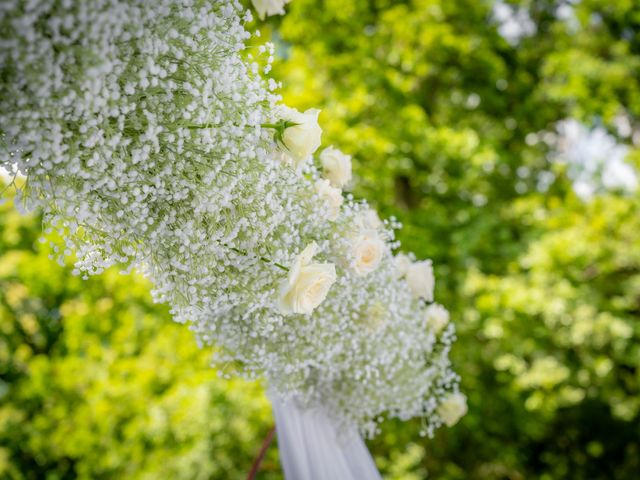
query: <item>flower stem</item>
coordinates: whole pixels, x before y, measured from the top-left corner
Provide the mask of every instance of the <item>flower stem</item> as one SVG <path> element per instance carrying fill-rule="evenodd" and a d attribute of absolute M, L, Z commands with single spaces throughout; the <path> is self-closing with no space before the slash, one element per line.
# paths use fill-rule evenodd
<path fill-rule="evenodd" d="M 258 256 L 259 259 L 264 262 L 275 266 L 283 270 L 288 272 L 289 268 L 277 262 L 275 262 L 268 258 L 263 256 Z M 241 255 L 247 256 L 249 255 L 247 251 L 239 248 L 226 245 L 225 246 L 227 247 L 231 250 Z"/>

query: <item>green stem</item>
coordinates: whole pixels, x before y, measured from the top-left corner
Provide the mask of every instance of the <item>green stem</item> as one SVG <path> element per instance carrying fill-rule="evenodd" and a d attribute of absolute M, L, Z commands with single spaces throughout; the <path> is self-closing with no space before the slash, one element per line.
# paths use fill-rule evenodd
<path fill-rule="evenodd" d="M 258 256 L 257 258 L 265 263 L 273 265 L 283 270 L 288 272 L 290 269 L 277 262 L 275 262 L 268 258 L 263 256 Z M 249 255 L 247 251 L 238 248 L 225 245 L 227 247 L 231 250 L 237 253 L 242 255 L 247 256 Z"/>

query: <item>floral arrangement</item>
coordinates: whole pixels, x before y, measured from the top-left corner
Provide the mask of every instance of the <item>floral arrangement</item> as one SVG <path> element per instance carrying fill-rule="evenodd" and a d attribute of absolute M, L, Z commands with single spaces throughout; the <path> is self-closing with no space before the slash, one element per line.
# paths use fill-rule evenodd
<path fill-rule="evenodd" d="M 300 112 L 279 104 L 275 81 L 266 79 L 274 47 L 267 45 L 248 53 L 244 23 L 252 17 L 237 2 L 209 0 L 95 0 L 91 1 L 8 0 L 0 4 L 0 167 L 27 177 L 22 185 L 12 182 L 20 209 L 42 208 L 48 231 L 56 230 L 62 240 L 52 246 L 59 262 L 74 254 L 77 275 L 94 275 L 113 265 L 142 271 L 154 283 L 154 300 L 170 304 L 174 320 L 188 324 L 202 344 L 215 345 L 215 361 L 223 375 L 237 373 L 252 377 L 265 377 L 272 391 L 307 405 L 323 404 L 340 423 L 357 424 L 364 435 L 374 435 L 383 417 L 422 418 L 427 435 L 443 423 L 451 425 L 467 410 L 447 355 L 456 335 L 445 308 L 432 302 L 434 281 L 431 261 L 417 261 L 409 255 L 391 253 L 399 247 L 393 231 L 401 226 L 392 219 L 383 223 L 370 205 L 342 192 L 351 180 L 351 158 L 332 146 L 322 149 L 318 109 Z M 280 13 L 285 2 L 265 2 L 264 14 Z M 264 72 L 251 55 L 266 57 Z"/>

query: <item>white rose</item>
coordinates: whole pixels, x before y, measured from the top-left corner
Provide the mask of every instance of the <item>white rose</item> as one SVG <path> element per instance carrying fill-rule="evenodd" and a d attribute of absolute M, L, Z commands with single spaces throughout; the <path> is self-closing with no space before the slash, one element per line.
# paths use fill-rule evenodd
<path fill-rule="evenodd" d="M 260 19 L 264 20 L 265 16 L 279 15 L 283 15 L 285 13 L 284 9 L 284 5 L 292 0 L 252 0 L 253 5 L 257 12 Z"/>
<path fill-rule="evenodd" d="M 374 333 L 382 329 L 386 323 L 388 315 L 388 309 L 382 301 L 377 300 L 367 308 L 361 318 L 368 331 Z"/>
<path fill-rule="evenodd" d="M 377 269 L 380 264 L 384 254 L 386 245 L 384 241 L 376 235 L 365 234 L 356 238 L 353 242 L 351 248 L 351 265 L 353 270 L 357 275 L 362 276 L 366 275 Z"/>
<path fill-rule="evenodd" d="M 341 190 L 331 186 L 328 180 L 318 180 L 315 185 L 315 189 L 316 191 L 326 203 L 328 210 L 328 216 L 329 220 L 335 220 L 338 216 L 343 199 Z"/>
<path fill-rule="evenodd" d="M 415 297 L 422 298 L 428 301 L 433 301 L 433 293 L 435 282 L 431 261 L 429 260 L 412 263 L 408 268 L 406 274 L 406 278 L 410 290 Z"/>
<path fill-rule="evenodd" d="M 398 278 L 403 278 L 406 274 L 408 270 L 412 263 L 411 258 L 407 255 L 402 253 L 398 253 L 394 258 L 394 262 L 396 273 Z"/>
<path fill-rule="evenodd" d="M 368 208 L 361 212 L 358 217 L 356 223 L 359 229 L 365 231 L 377 231 L 381 229 L 383 225 L 376 211 L 370 208 Z"/>
<path fill-rule="evenodd" d="M 442 305 L 436 304 L 432 304 L 427 307 L 426 312 L 427 324 L 437 335 L 448 323 L 450 318 L 449 313 Z"/>
<path fill-rule="evenodd" d="M 318 118 L 320 110 L 314 109 L 310 109 L 302 113 L 292 108 L 282 106 L 280 109 L 280 115 L 282 119 L 296 124 L 285 129 L 282 138 L 285 153 L 291 158 L 296 169 L 300 169 L 308 159 L 320 146 L 322 130 L 318 123 Z"/>
<path fill-rule="evenodd" d="M 466 414 L 468 410 L 466 396 L 461 393 L 455 393 L 450 395 L 438 406 L 437 411 L 443 422 L 449 427 L 454 425 Z"/>
<path fill-rule="evenodd" d="M 339 150 L 331 146 L 321 152 L 320 158 L 324 173 L 334 187 L 343 188 L 351 181 L 352 173 L 351 156 L 345 154 Z"/>
<path fill-rule="evenodd" d="M 310 263 L 317 250 L 317 245 L 314 241 L 308 246 L 297 257 L 290 269 L 288 277 L 282 284 L 280 289 L 279 306 L 280 311 L 285 314 L 309 314 L 324 301 L 332 284 L 336 281 L 335 265 L 328 263 Z"/>

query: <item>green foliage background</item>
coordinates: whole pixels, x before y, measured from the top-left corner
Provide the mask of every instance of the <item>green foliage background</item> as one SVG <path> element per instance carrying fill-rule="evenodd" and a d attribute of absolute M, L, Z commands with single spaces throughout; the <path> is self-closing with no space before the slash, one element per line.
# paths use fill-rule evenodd
<path fill-rule="evenodd" d="M 460 336 L 452 356 L 470 402 L 470 412 L 456 427 L 439 431 L 434 439 L 420 438 L 418 423 L 389 422 L 370 446 L 383 473 L 389 479 L 635 479 L 640 468 L 640 195 L 605 190 L 586 202 L 575 196 L 564 165 L 551 161 L 548 144 L 532 140 L 529 134 L 553 130 L 556 122 L 569 117 L 616 133 L 614 117 L 624 111 L 636 129 L 640 128 L 640 5 L 634 0 L 583 0 L 575 6 L 575 23 L 557 20 L 555 11 L 562 2 L 551 0 L 509 2 L 528 10 L 537 32 L 513 46 L 500 36 L 490 14 L 492 2 L 471 0 L 292 0 L 286 16 L 255 25 L 278 47 L 274 75 L 283 82 L 284 101 L 299 108 L 320 107 L 325 145 L 333 144 L 354 155 L 357 196 L 368 198 L 385 216 L 396 215 L 405 225 L 400 235 L 404 248 L 434 259 L 438 281 L 436 299 L 450 308 Z M 84 283 L 47 259 L 47 249 L 38 244 L 39 219 L 18 217 L 6 204 L 0 211 L 0 478 L 174 478 L 178 479 L 243 478 L 272 421 L 269 406 L 260 384 L 220 380 L 208 364 L 209 352 L 199 350 L 185 327 L 172 324 L 165 308 L 151 304 L 145 281 L 113 271 Z M 272 448 L 258 478 L 281 478 L 276 449 Z M 628 162 L 640 169 L 640 151 L 631 145 Z M 548 189 L 538 189 L 540 178 L 554 178 Z"/>

